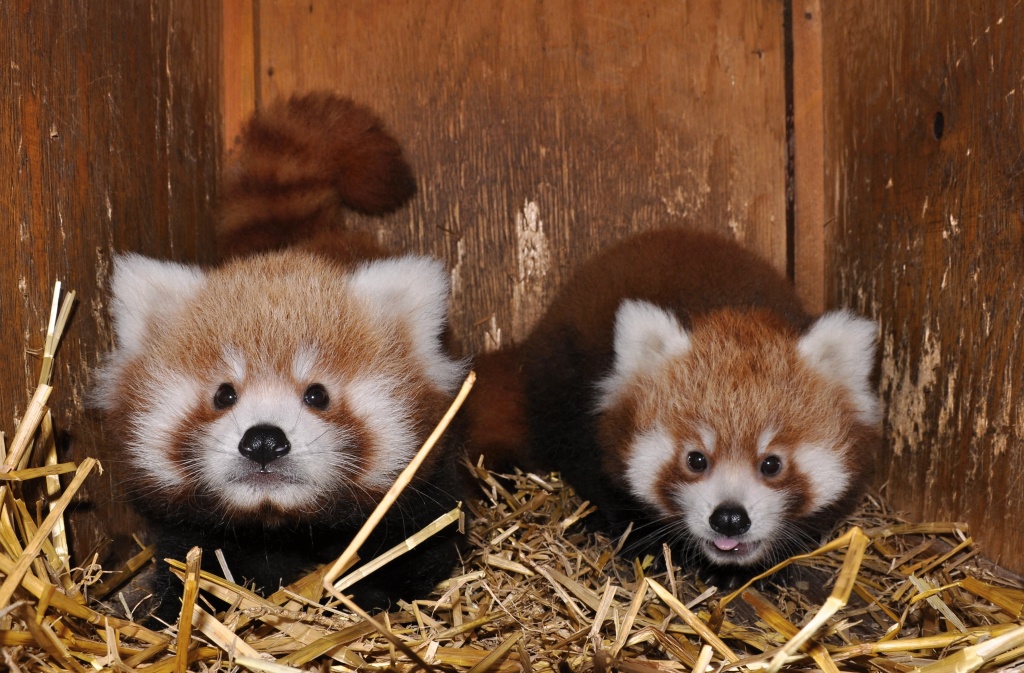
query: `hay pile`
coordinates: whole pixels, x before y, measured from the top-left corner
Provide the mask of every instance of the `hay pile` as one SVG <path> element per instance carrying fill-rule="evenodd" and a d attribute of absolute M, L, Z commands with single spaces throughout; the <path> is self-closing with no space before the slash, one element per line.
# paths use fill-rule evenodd
<path fill-rule="evenodd" d="M 48 455 L 53 439 L 43 391 L 26 414 L 4 458 L 0 484 L 0 664 L 11 670 L 211 671 L 232 670 L 269 671 L 382 669 L 522 673 L 619 670 L 628 673 L 721 670 L 822 670 L 923 671 L 1024 670 L 1024 583 L 984 563 L 963 524 L 911 524 L 900 519 L 877 497 L 868 498 L 848 532 L 815 554 L 796 559 L 772 581 L 725 596 L 676 566 L 670 554 L 631 561 L 615 555 L 622 542 L 589 533 L 583 524 L 592 511 L 555 477 L 524 474 L 497 477 L 479 466 L 474 468 L 481 497 L 465 504 L 469 543 L 460 569 L 430 597 L 374 617 L 354 613 L 323 589 L 326 569 L 266 598 L 199 571 L 198 553 L 175 566 L 183 581 L 183 611 L 192 618 L 160 632 L 108 614 L 97 599 L 117 600 L 116 589 L 149 561 L 152 551 L 144 549 L 125 569 L 69 568 L 62 518 L 64 508 L 87 477 L 100 468 L 96 462 L 32 467 L 24 463 L 25 455 Z M 50 479 L 50 512 L 31 512 L 21 497 L 22 484 Z M 212 595 L 231 607 L 218 613 L 206 599 Z M 75 474 L 62 490 L 54 480 L 63 473 Z M 437 525 L 449 525 L 463 513 L 455 511 Z"/>

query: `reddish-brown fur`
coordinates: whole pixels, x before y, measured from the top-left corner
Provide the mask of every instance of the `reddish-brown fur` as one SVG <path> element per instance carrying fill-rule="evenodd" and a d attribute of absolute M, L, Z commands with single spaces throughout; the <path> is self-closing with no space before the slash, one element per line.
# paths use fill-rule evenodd
<path fill-rule="evenodd" d="M 806 326 L 810 321 L 789 287 L 768 264 L 751 253 L 715 235 L 696 231 L 666 230 L 643 233 L 611 247 L 581 267 L 563 287 L 521 345 L 482 355 L 474 366 L 478 372 L 492 372 L 490 377 L 481 376 L 477 389 L 467 401 L 464 413 L 469 417 L 498 416 L 488 423 L 473 423 L 468 440 L 469 451 L 483 453 L 488 464 L 508 464 L 513 457 L 516 464 L 555 470 L 549 459 L 530 448 L 524 428 L 529 403 L 527 387 L 545 379 L 545 368 L 557 381 L 596 381 L 611 364 L 614 315 L 624 297 L 644 297 L 657 304 L 686 306 L 685 315 L 703 313 L 750 296 L 759 296 L 758 304 L 770 306 L 797 325 Z M 559 414 L 566 408 L 555 396 L 550 414 Z M 698 267 L 680 266 L 679 259 L 702 259 Z M 735 267 L 745 268 L 745 278 L 735 279 L 731 273 Z M 497 432 L 494 428 L 510 425 L 509 430 Z M 578 355 L 569 358 L 569 350 Z"/>
<path fill-rule="evenodd" d="M 785 539 L 761 560 L 769 559 L 831 526 L 851 509 L 866 484 L 880 437 L 874 404 L 856 396 L 866 387 L 859 379 L 849 385 L 813 368 L 797 346 L 818 322 L 804 312 L 790 284 L 765 261 L 731 241 L 708 233 L 675 229 L 642 233 L 608 248 L 583 265 L 560 290 L 528 337 L 513 349 L 481 357 L 477 369 L 494 374 L 486 393 L 468 401 L 469 434 L 469 455 L 484 454 L 486 463 L 501 466 L 510 462 L 526 469 L 556 470 L 587 499 L 595 503 L 609 530 L 619 532 L 632 520 L 642 537 L 673 528 L 668 519 L 686 517 L 680 509 L 681 492 L 706 481 L 712 472 L 696 472 L 687 467 L 687 453 L 706 444 L 708 430 L 713 431 L 714 449 L 703 449 L 716 469 L 739 470 L 760 487 L 778 494 L 778 517 L 785 519 Z M 625 300 L 636 300 L 672 317 L 688 336 L 686 350 L 649 369 L 617 379 L 616 318 Z M 627 473 L 637 468 L 637 437 L 657 430 L 669 453 L 645 454 L 656 468 L 643 484 L 627 483 Z M 825 504 L 815 508 L 812 501 L 823 498 L 818 476 L 800 468 L 811 452 L 842 490 L 825 496 Z M 758 472 L 767 455 L 779 458 L 784 468 L 774 476 Z M 862 319 L 850 317 L 859 339 L 870 330 Z M 857 353 L 859 366 L 871 354 L 873 343 Z M 741 549 L 724 533 L 718 536 L 723 547 Z M 662 539 L 646 539 L 656 551 Z M 757 446 L 768 435 L 770 447 Z"/>
<path fill-rule="evenodd" d="M 383 124 L 372 111 L 351 101 L 322 91 L 282 100 L 256 114 L 243 128 L 236 155 L 232 157 L 223 185 L 223 202 L 218 234 L 221 256 L 225 258 L 300 244 L 348 262 L 380 257 L 385 253 L 366 235 L 342 231 L 343 212 L 349 210 L 375 215 L 391 212 L 407 202 L 415 192 L 415 180 L 397 141 L 383 130 Z"/>
<path fill-rule="evenodd" d="M 181 558 L 192 545 L 207 547 L 206 569 L 217 571 L 212 549 L 222 548 L 235 575 L 273 590 L 337 556 L 448 407 L 464 366 L 444 353 L 442 341 L 448 296 L 446 271 L 438 262 L 419 257 L 394 257 L 366 234 L 344 229 L 344 210 L 382 215 L 401 206 L 415 194 L 415 181 L 398 145 L 371 111 L 344 98 L 322 91 L 271 104 L 247 122 L 224 182 L 217 237 L 222 264 L 206 270 L 125 255 L 115 264 L 112 309 L 119 344 L 98 376 L 97 398 L 110 428 L 124 446 L 120 473 L 135 504 L 152 521 L 159 557 Z M 442 440 L 359 553 L 371 559 L 455 506 L 461 484 L 455 443 Z M 435 536 L 386 570 L 355 585 L 356 597 L 366 608 L 383 607 L 397 598 L 413 598 L 447 575 L 456 558 L 455 531 Z M 151 589 L 159 595 L 175 592 L 164 571 Z M 177 604 L 168 596 L 158 610 L 161 617 L 174 618 Z M 327 396 L 320 407 L 306 397 L 317 386 Z M 226 385 L 235 399 L 224 405 L 218 395 Z"/>
<path fill-rule="evenodd" d="M 480 357 L 474 365 L 477 381 L 471 394 L 456 421 L 462 435 L 470 438 L 467 459 L 475 465 L 482 454 L 473 451 L 478 448 L 483 451 L 485 468 L 500 471 L 509 470 L 514 466 L 525 467 L 529 459 L 526 451 L 528 427 L 525 412 L 525 404 L 521 367 L 518 350 L 513 347 L 488 353 Z"/>

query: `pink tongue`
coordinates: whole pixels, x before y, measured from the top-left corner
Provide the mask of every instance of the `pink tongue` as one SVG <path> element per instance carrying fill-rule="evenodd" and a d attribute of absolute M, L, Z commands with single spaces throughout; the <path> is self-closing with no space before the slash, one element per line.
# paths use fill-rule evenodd
<path fill-rule="evenodd" d="M 738 541 L 728 538 L 723 538 L 721 539 L 717 539 L 714 543 L 717 548 L 722 551 L 732 551 L 739 545 Z"/>

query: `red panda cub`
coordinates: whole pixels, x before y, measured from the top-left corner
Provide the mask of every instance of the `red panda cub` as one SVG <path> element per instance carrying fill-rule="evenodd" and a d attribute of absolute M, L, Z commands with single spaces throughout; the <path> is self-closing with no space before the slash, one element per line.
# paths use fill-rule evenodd
<path fill-rule="evenodd" d="M 119 473 L 134 504 L 151 522 L 159 558 L 181 558 L 192 545 L 204 547 L 204 568 L 221 572 L 213 551 L 220 548 L 234 577 L 272 591 L 338 556 L 444 413 L 465 374 L 465 364 L 449 356 L 442 345 L 449 293 L 446 269 L 439 261 L 419 256 L 391 256 L 368 237 L 342 229 L 344 209 L 379 215 L 401 207 L 415 192 L 415 181 L 398 145 L 373 113 L 345 98 L 318 92 L 274 104 L 248 121 L 224 183 L 217 235 L 223 261 L 210 269 L 125 254 L 114 259 L 110 306 L 117 345 L 98 373 L 97 401 L 120 445 Z M 440 444 L 359 554 L 365 560 L 396 544 L 457 504 L 461 482 L 454 444 Z M 456 534 L 439 535 L 353 587 L 354 598 L 369 610 L 427 591 L 448 574 L 457 559 Z M 157 616 L 174 619 L 180 585 L 163 572 L 153 587 L 162 603 Z"/>
<path fill-rule="evenodd" d="M 614 534 L 634 522 L 634 550 L 660 550 L 663 541 L 720 581 L 734 581 L 814 543 L 850 512 L 861 496 L 880 441 L 880 408 L 871 383 L 877 330 L 874 323 L 842 310 L 813 319 L 804 312 L 789 283 L 764 261 L 734 242 L 706 233 L 676 229 L 644 233 L 613 246 L 586 263 L 559 292 L 528 337 L 508 354 L 486 359 L 480 370 L 493 369 L 495 380 L 484 385 L 476 402 L 505 398 L 511 439 L 496 444 L 479 426 L 475 405 L 469 412 L 471 450 L 506 458 L 514 453 L 507 444 L 519 442 L 525 468 L 557 470 L 585 498 L 597 505 L 600 518 Z M 519 395 L 525 414 L 507 399 Z"/>

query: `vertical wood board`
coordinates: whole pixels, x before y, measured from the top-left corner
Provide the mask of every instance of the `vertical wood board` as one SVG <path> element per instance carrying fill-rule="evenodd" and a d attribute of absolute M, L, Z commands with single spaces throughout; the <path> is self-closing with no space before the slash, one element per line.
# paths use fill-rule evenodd
<path fill-rule="evenodd" d="M 5 349 L 0 362 L 0 427 L 10 431 L 14 418 L 22 415 L 41 366 L 32 349 L 41 350 L 55 278 L 78 292 L 78 305 L 58 356 L 51 401 L 58 429 L 71 430 L 69 451 L 62 459 L 80 460 L 87 455 L 98 457 L 109 470 L 89 480 L 77 499 L 71 528 L 77 553 L 131 551 L 130 534 L 140 529 L 112 480 L 117 467 L 93 415 L 84 408 L 92 371 L 112 342 L 105 293 L 112 251 L 131 251 L 188 261 L 207 258 L 212 242 L 208 226 L 218 163 L 219 11 L 182 0 L 154 0 L 148 3 L 27 1 L 0 3 L 0 60 L 3 64 L 0 97 L 0 182 L 10 186 L 0 193 L 0 336 Z"/>
<path fill-rule="evenodd" d="M 891 451 L 879 463 L 892 500 L 917 518 L 967 520 L 987 556 L 1015 571 L 1024 573 L 1024 536 L 1019 525 L 1024 506 L 1024 337 L 1020 327 L 1024 311 L 1024 5 L 1018 2 L 870 2 L 823 3 L 827 208 L 834 219 L 827 236 L 828 302 L 851 305 L 882 320 L 881 389 L 888 409 L 887 424 Z"/>
<path fill-rule="evenodd" d="M 823 59 L 821 0 L 795 0 L 792 4 L 791 30 L 793 47 L 792 64 L 792 80 L 793 212 L 793 255 L 794 283 L 801 300 L 809 311 L 820 314 L 825 308 L 825 231 L 829 223 L 826 218 L 824 199 L 824 132 L 822 63 Z"/>
<path fill-rule="evenodd" d="M 714 3 L 649 0 L 631 3 L 474 2 L 469 0 L 310 2 L 262 0 L 258 7 L 259 92 L 263 100 L 315 88 L 332 88 L 376 108 L 404 144 L 419 178 L 420 191 L 412 207 L 380 222 L 352 218 L 352 226 L 369 228 L 395 249 L 429 253 L 448 261 L 453 283 L 453 329 L 468 351 L 487 349 L 523 337 L 561 281 L 576 266 L 606 244 L 643 228 L 685 225 L 730 232 L 784 270 L 786 251 L 786 156 L 782 2 L 772 1 Z"/>

